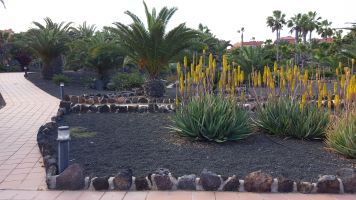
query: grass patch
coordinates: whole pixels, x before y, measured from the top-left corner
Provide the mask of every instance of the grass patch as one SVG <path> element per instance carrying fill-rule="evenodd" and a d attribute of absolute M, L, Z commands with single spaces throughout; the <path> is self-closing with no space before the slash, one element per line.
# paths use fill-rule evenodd
<path fill-rule="evenodd" d="M 70 134 L 72 138 L 89 138 L 94 137 L 96 136 L 96 132 L 88 131 L 86 128 L 82 127 L 73 127 L 71 128 L 70 129 Z"/>

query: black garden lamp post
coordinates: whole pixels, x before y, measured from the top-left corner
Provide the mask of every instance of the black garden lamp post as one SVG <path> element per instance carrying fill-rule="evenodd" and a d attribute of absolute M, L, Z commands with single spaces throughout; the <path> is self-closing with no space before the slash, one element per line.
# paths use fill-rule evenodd
<path fill-rule="evenodd" d="M 24 73 L 25 71 L 24 77 L 27 78 L 28 76 L 28 72 L 27 74 L 28 69 L 29 68 L 25 66 L 24 69 Z"/>
<path fill-rule="evenodd" d="M 63 102 L 64 99 L 64 82 L 60 82 L 60 97 Z"/>
<path fill-rule="evenodd" d="M 70 139 L 70 133 L 69 126 L 61 126 L 59 127 L 58 128 L 58 135 L 57 139 L 58 143 L 58 170 L 60 174 L 62 172 L 68 167 L 69 163 L 69 150 L 71 137 Z"/>

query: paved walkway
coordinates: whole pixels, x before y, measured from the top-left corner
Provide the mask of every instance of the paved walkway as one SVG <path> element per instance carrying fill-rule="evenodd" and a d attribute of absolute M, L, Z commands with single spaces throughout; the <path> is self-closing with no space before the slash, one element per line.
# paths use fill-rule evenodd
<path fill-rule="evenodd" d="M 0 200 L 6 199 L 27 200 L 33 199 L 54 200 L 70 200 L 74 199 L 93 200 L 109 200 L 113 199 L 118 200 L 263 200 L 273 200 L 277 199 L 286 200 L 299 200 L 303 199 L 312 200 L 356 200 L 356 195 L 306 195 L 294 193 L 295 194 L 258 194 L 254 193 L 202 192 L 158 192 L 154 191 L 146 192 L 104 192 L 82 191 L 46 191 L 44 168 L 42 166 L 42 159 L 36 143 L 36 134 L 39 127 L 48 121 L 55 114 L 58 107 L 59 100 L 54 97 L 47 94 L 35 86 L 24 78 L 22 73 L 0 73 L 0 92 L 5 100 L 6 106 L 0 110 Z"/>

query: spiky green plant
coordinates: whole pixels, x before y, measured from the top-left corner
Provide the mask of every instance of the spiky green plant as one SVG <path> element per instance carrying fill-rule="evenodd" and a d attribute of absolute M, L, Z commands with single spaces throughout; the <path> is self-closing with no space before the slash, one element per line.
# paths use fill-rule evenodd
<path fill-rule="evenodd" d="M 340 118 L 334 123 L 330 127 L 327 132 L 326 139 L 326 143 L 328 147 L 328 148 L 349 158 L 356 158 L 356 114 L 354 113 L 351 114 L 349 113 Z"/>
<path fill-rule="evenodd" d="M 171 18 L 177 10 L 177 8 L 170 8 L 164 7 L 157 13 L 154 7 L 150 13 L 144 1 L 145 12 L 147 20 L 147 25 L 146 27 L 139 17 L 129 11 L 124 12 L 133 19 L 133 23 L 129 25 L 125 25 L 119 22 L 113 24 L 117 27 L 108 29 L 117 34 L 124 49 L 126 49 L 127 55 L 139 66 L 146 71 L 148 80 L 146 86 L 146 95 L 153 96 L 159 97 L 164 95 L 164 90 L 163 83 L 158 78 L 159 74 L 165 66 L 167 66 L 170 61 L 182 51 L 191 46 L 192 40 L 197 37 L 198 33 L 186 27 L 185 23 L 180 24 L 169 31 L 166 31 L 168 23 Z"/>
<path fill-rule="evenodd" d="M 220 96 L 205 95 L 203 96 L 195 96 L 187 105 L 176 112 L 172 119 L 173 125 L 169 128 L 182 136 L 191 138 L 195 140 L 212 141 L 220 143 L 223 142 L 243 139 L 247 137 L 251 132 L 248 113 L 240 107 L 237 104 L 234 100 Z"/>
<path fill-rule="evenodd" d="M 319 109 L 312 105 L 308 104 L 301 109 L 299 102 L 295 100 L 291 100 L 287 98 L 281 97 L 282 98 L 273 99 L 267 102 L 264 106 L 260 106 L 257 110 L 256 117 L 253 121 L 255 126 L 261 130 L 266 132 L 269 134 L 284 137 L 290 137 L 300 139 L 320 139 L 325 137 L 325 131 L 327 126 L 329 122 L 329 115 L 327 111 L 323 109 Z"/>
<path fill-rule="evenodd" d="M 44 18 L 45 24 L 44 26 L 38 22 L 32 22 L 36 27 L 29 30 L 26 38 L 28 46 L 41 60 L 43 65 L 42 68 L 42 74 L 43 78 L 47 79 L 51 79 L 55 73 L 56 74 L 61 73 L 63 64 L 61 55 L 67 50 L 66 42 L 69 39 L 68 34 L 71 28 L 71 23 L 67 23 L 63 22 L 59 23 L 55 23 L 49 18 Z"/>

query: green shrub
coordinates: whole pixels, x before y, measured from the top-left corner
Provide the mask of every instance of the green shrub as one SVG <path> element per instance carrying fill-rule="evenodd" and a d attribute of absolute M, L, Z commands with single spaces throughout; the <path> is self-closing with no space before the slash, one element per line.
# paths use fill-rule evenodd
<path fill-rule="evenodd" d="M 112 79 L 113 86 L 115 90 L 128 90 L 134 88 L 140 87 L 144 84 L 144 80 L 142 76 L 138 73 L 136 72 L 134 73 L 119 73 L 115 76 Z"/>
<path fill-rule="evenodd" d="M 59 85 L 62 81 L 62 83 L 67 84 L 70 82 L 70 79 L 62 74 L 57 74 L 53 76 L 52 81 L 54 84 Z"/>
<path fill-rule="evenodd" d="M 255 126 L 264 131 L 270 134 L 279 136 L 284 137 L 291 137 L 301 139 L 319 139 L 325 137 L 325 131 L 329 121 L 329 115 L 327 111 L 323 109 L 319 109 L 314 105 L 306 104 L 303 109 L 300 109 L 300 105 L 298 101 L 294 101 L 287 98 L 279 98 L 277 99 L 271 100 L 263 106 L 261 106 L 257 109 L 256 118 L 254 121 Z"/>
<path fill-rule="evenodd" d="M 93 83 L 93 80 L 95 79 L 88 77 L 84 77 L 86 78 L 82 78 L 81 81 L 84 86 L 84 87 L 88 89 L 92 87 Z"/>
<path fill-rule="evenodd" d="M 242 108 L 238 106 L 236 102 L 230 99 L 219 96 L 206 95 L 199 97 L 195 97 L 181 109 L 176 111 L 176 115 L 172 117 L 173 125 L 169 128 L 182 136 L 191 138 L 195 140 L 221 142 L 239 140 L 247 137 L 251 132 L 248 113 Z"/>
<path fill-rule="evenodd" d="M 328 148 L 349 158 L 356 158 L 356 114 L 348 114 L 350 115 L 346 115 L 335 122 L 330 128 L 327 133 L 326 138 L 326 143 L 328 147 Z"/>

